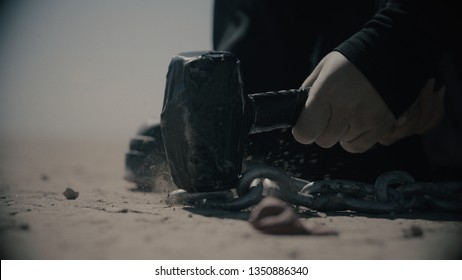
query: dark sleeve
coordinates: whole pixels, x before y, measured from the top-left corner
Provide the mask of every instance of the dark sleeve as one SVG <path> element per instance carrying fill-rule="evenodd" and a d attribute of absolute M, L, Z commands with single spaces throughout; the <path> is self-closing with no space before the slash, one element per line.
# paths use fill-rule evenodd
<path fill-rule="evenodd" d="M 341 53 L 363 73 L 380 94 L 395 115 L 398 116 L 406 110 L 415 100 L 426 80 L 437 75 L 437 66 L 443 50 L 452 46 L 451 27 L 452 13 L 443 1 L 415 1 L 395 0 L 387 3 L 361 30 L 338 46 L 335 50 Z"/>

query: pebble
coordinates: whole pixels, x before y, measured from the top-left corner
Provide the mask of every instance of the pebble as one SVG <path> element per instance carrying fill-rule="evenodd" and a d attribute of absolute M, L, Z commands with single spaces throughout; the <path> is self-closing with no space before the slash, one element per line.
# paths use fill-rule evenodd
<path fill-rule="evenodd" d="M 66 188 L 64 192 L 63 191 L 63 195 L 67 198 L 66 199 L 70 200 L 74 200 L 75 199 L 79 196 L 79 192 L 77 192 L 70 188 Z"/>
<path fill-rule="evenodd" d="M 403 232 L 403 236 L 406 238 L 418 238 L 422 237 L 424 233 L 422 228 L 416 225 L 413 225 L 409 228 L 404 230 Z"/>

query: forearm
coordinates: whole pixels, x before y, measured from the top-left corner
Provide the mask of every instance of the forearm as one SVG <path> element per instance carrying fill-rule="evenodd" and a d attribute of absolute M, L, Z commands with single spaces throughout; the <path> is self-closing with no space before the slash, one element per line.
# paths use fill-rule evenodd
<path fill-rule="evenodd" d="M 441 52 L 450 42 L 446 33 L 449 19 L 447 10 L 440 4 L 429 1 L 391 1 L 381 10 L 357 33 L 338 46 L 335 50 L 341 53 L 363 73 L 382 97 L 394 114 L 398 116 L 408 108 L 416 98 L 426 79 L 436 76 L 436 70 Z"/>

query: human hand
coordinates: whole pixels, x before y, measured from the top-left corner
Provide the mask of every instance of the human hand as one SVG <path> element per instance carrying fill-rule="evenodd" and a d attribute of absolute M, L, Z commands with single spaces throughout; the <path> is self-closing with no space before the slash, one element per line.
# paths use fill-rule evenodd
<path fill-rule="evenodd" d="M 422 89 L 417 99 L 409 109 L 399 117 L 391 131 L 382 138 L 379 142 L 384 145 L 389 145 L 403 138 L 416 134 L 423 134 L 438 124 L 441 120 L 444 114 L 444 102 L 445 86 L 437 90 L 434 89 L 435 79 L 429 79 Z"/>
<path fill-rule="evenodd" d="M 390 134 L 395 124 L 395 118 L 378 93 L 362 73 L 340 53 L 334 51 L 325 56 L 304 82 L 302 88 L 311 87 L 309 96 L 296 124 L 292 130 L 294 138 L 302 144 L 310 144 L 314 142 L 323 148 L 329 148 L 338 143 L 347 151 L 353 153 L 360 153 L 366 151 L 385 136 Z"/>

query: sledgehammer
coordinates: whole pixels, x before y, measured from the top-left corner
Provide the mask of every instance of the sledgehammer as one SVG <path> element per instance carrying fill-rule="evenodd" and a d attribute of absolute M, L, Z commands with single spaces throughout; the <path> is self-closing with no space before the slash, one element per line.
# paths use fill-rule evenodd
<path fill-rule="evenodd" d="M 294 125 L 308 97 L 308 89 L 298 89 L 250 94 L 244 94 L 240 73 L 238 59 L 233 53 L 217 51 L 181 53 L 173 57 L 169 67 L 161 117 L 161 129 L 167 158 L 174 183 L 181 189 L 191 192 L 208 192 L 236 188 L 241 170 L 244 144 L 249 134 L 290 127 Z"/>

